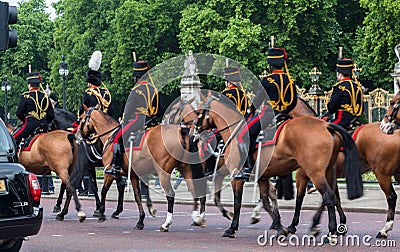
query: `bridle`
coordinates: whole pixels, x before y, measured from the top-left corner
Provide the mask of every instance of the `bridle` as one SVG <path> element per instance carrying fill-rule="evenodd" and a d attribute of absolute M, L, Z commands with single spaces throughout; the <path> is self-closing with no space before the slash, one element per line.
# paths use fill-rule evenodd
<path fill-rule="evenodd" d="M 122 124 L 119 124 L 111 129 L 99 134 L 96 132 L 88 134 L 90 135 L 85 135 L 83 130 L 84 130 L 85 125 L 89 130 L 91 114 L 94 110 L 98 110 L 94 107 L 91 107 L 85 112 L 85 116 L 84 116 L 80 125 L 77 132 L 78 137 L 77 138 L 82 140 L 86 143 L 90 145 L 93 145 L 97 140 L 106 135 L 109 135 L 107 140 L 103 147 L 103 153 L 112 142 L 111 139 L 116 131 L 120 129 L 121 125 Z"/>
<path fill-rule="evenodd" d="M 394 123 L 395 124 L 400 125 L 400 124 L 396 119 L 398 111 L 399 113 L 400 105 L 400 97 L 399 97 L 396 102 L 392 102 L 391 101 L 390 106 L 393 106 L 393 110 L 390 115 L 385 115 L 384 118 L 386 118 L 390 123 Z"/>
<path fill-rule="evenodd" d="M 210 110 L 211 102 L 215 100 L 219 100 L 216 97 L 212 96 L 208 98 L 208 100 L 204 104 L 204 108 L 202 109 L 198 115 L 198 119 L 195 127 L 197 132 L 200 133 L 204 131 L 203 124 L 204 119 L 206 119 L 206 125 L 211 125 L 210 120 L 209 112 Z M 218 131 L 220 133 L 232 127 L 233 126 L 237 125 L 236 127 L 240 126 L 244 121 L 244 120 L 245 119 L 241 118 L 238 120 Z"/>

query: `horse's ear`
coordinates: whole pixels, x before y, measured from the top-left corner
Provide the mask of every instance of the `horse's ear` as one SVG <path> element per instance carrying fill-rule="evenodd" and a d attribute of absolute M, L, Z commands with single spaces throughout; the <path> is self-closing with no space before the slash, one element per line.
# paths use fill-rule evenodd
<path fill-rule="evenodd" d="M 89 108 L 84 104 L 82 104 L 83 108 L 85 112 L 88 111 Z"/>
<path fill-rule="evenodd" d="M 204 102 L 206 102 L 208 98 L 207 99 L 207 95 L 206 97 L 201 91 L 200 94 L 200 99 Z"/>

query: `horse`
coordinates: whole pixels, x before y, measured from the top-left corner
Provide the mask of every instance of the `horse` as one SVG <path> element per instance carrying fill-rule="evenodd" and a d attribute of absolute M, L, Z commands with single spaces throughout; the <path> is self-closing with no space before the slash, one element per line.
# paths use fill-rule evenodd
<path fill-rule="evenodd" d="M 350 199 L 358 198 L 363 194 L 360 169 L 361 163 L 355 144 L 351 137 L 342 127 L 328 123 L 317 118 L 305 116 L 293 119 L 286 123 L 282 128 L 274 146 L 261 146 L 261 154 L 258 161 L 260 165 L 260 176 L 257 181 L 260 189 L 260 193 L 264 207 L 271 216 L 279 235 L 287 235 L 288 231 L 281 225 L 279 212 L 278 208 L 270 209 L 269 198 L 270 177 L 282 175 L 302 167 L 323 197 L 323 204 L 328 207 L 329 221 L 329 233 L 328 238 L 334 240 L 336 236 L 336 219 L 334 207 L 334 187 L 336 179 L 334 166 L 340 147 L 344 145 L 346 178 L 348 195 Z M 226 162 L 227 168 L 232 175 L 239 170 L 243 162 L 243 156 L 239 150 L 238 140 L 235 136 L 244 123 L 243 117 L 232 108 L 223 103 L 214 97 L 210 97 L 201 107 L 197 126 L 200 131 L 215 127 L 219 130 L 227 146 L 226 153 L 232 152 Z M 244 181 L 231 179 L 231 183 L 234 195 L 234 216 L 230 227 L 224 232 L 223 237 L 234 238 L 239 225 L 239 218 Z M 256 161 L 257 151 L 251 154 Z M 271 118 L 272 122 L 273 117 L 271 112 Z"/>
<path fill-rule="evenodd" d="M 65 215 L 68 213 L 68 207 L 72 197 L 74 198 L 79 221 L 82 222 L 86 219 L 86 214 L 82 211 L 80 203 L 75 189 L 71 183 L 71 175 L 76 164 L 78 152 L 78 147 L 75 141 L 74 135 L 62 130 L 58 130 L 38 135 L 36 140 L 32 140 L 33 142 L 31 145 L 30 150 L 20 150 L 19 155 L 19 161 L 27 170 L 36 174 L 45 174 L 51 171 L 54 171 L 65 185 L 67 192 L 67 198 L 65 202 L 63 210 L 55 217 L 59 220 L 63 220 Z"/>
<path fill-rule="evenodd" d="M 95 167 L 102 165 L 100 153 L 103 147 L 101 141 L 97 141 L 88 145 L 85 141 L 83 144 L 78 145 L 78 160 L 77 165 L 72 175 L 72 182 L 75 188 L 78 187 L 81 182 L 86 170 L 88 170 L 89 180 L 90 186 L 93 191 L 96 203 L 96 209 L 92 215 L 99 217 L 100 211 L 99 209 L 101 204 L 100 199 L 98 195 L 98 191 L 96 179 Z M 66 130 L 71 128 L 73 123 L 78 118 L 74 114 L 67 110 L 56 108 L 54 108 L 54 112 L 55 116 L 53 120 L 49 125 L 49 130 L 54 130 L 61 129 Z M 125 182 L 121 179 L 117 181 L 117 185 L 118 195 L 117 208 L 110 217 L 118 219 L 120 214 L 123 210 L 123 203 L 125 184 Z M 57 201 L 57 205 L 53 208 L 53 212 L 57 212 L 61 210 L 60 206 L 62 201 L 65 185 L 61 184 L 60 193 Z M 149 196 L 147 198 L 147 204 L 149 212 L 153 217 L 157 211 L 152 206 L 152 202 Z M 112 179 L 112 176 L 108 174 L 103 175 Z"/>
<path fill-rule="evenodd" d="M 167 232 L 173 220 L 173 209 L 175 193 L 171 186 L 170 177 L 174 168 L 177 167 L 187 182 L 190 189 L 194 197 L 194 205 L 192 217 L 194 225 L 204 226 L 205 222 L 205 196 L 200 196 L 200 211 L 198 211 L 195 188 L 192 180 L 192 171 L 190 166 L 184 162 L 186 154 L 182 148 L 182 145 L 189 146 L 189 138 L 182 135 L 180 125 L 158 125 L 149 130 L 143 142 L 143 146 L 141 150 L 132 151 L 132 166 L 129 168 L 129 161 L 127 155 L 123 155 L 123 168 L 126 173 L 131 168 L 130 177 L 135 197 L 139 210 L 139 221 L 135 228 L 142 229 L 144 226 L 143 222 L 145 215 L 142 207 L 139 183 L 139 176 L 146 174 L 154 173 L 154 167 L 160 179 L 160 183 L 167 195 L 168 209 L 166 221 L 161 226 L 160 231 Z M 103 162 L 105 169 L 109 167 L 113 154 L 108 143 L 112 142 L 112 135 L 115 130 L 119 129 L 120 124 L 111 117 L 95 108 L 88 108 L 84 106 L 85 113 L 80 123 L 77 133 L 78 137 L 87 140 L 90 134 L 96 133 L 89 138 L 98 138 L 104 143 L 103 154 Z M 101 202 L 102 206 L 100 210 L 104 216 L 105 196 L 112 182 L 105 178 L 102 193 Z M 164 140 L 162 144 L 160 146 L 160 140 Z"/>
<path fill-rule="evenodd" d="M 86 219 L 86 214 L 81 209 L 81 205 L 77 196 L 73 185 L 71 182 L 71 176 L 77 162 L 78 149 L 76 144 L 74 135 L 70 134 L 66 131 L 62 130 L 56 130 L 38 135 L 32 141 L 29 151 L 19 150 L 19 161 L 27 170 L 36 174 L 45 174 L 53 170 L 60 178 L 62 182 L 62 186 L 61 190 L 67 190 L 67 198 L 65 202 L 64 207 L 60 213 L 56 217 L 57 220 L 63 220 L 65 215 L 68 213 L 68 209 L 72 196 L 74 199 L 79 221 L 82 222 Z M 6 125 L 9 132 L 11 134 L 15 131 L 16 127 L 7 122 Z M 60 191 L 60 196 L 58 198 L 56 207 L 61 208 L 61 204 L 63 192 Z"/>
<path fill-rule="evenodd" d="M 400 132 L 389 128 L 393 135 L 387 135 L 383 133 L 379 127 L 378 122 L 363 125 L 356 130 L 353 137 L 362 161 L 362 166 L 361 171 L 362 173 L 372 170 L 376 176 L 377 180 L 387 199 L 388 207 L 387 219 L 384 227 L 380 230 L 376 236 L 378 238 L 386 238 L 388 235 L 388 231 L 392 230 L 393 226 L 397 196 L 391 182 L 391 177 L 394 176 L 396 180 L 400 181 L 400 171 L 398 168 L 400 161 L 399 156 L 392 153 L 397 153 L 400 149 Z M 297 192 L 295 213 L 291 224 L 288 228 L 289 232 L 295 233 L 299 220 L 300 211 L 303 199 L 305 194 L 307 181 L 310 180 L 300 167 L 296 174 L 296 182 Z M 315 111 L 303 100 L 299 99 L 295 108 L 291 114 L 293 117 L 304 116 L 316 116 Z M 338 211 L 341 225 L 346 223 L 346 217 L 340 203 L 340 196 L 337 190 L 335 192 L 335 204 Z M 389 108 L 385 116 L 386 119 L 391 118 L 396 118 L 395 109 L 396 103 L 400 103 L 400 95 L 392 99 Z M 339 153 L 336 165 L 336 170 L 337 178 L 344 178 L 343 158 L 343 154 Z M 317 212 L 313 219 L 313 225 L 311 233 L 316 235 L 318 230 L 316 227 L 319 223 L 320 217 L 324 208 L 322 205 Z M 343 226 L 344 233 L 348 230 Z M 392 121 L 392 125 L 397 125 Z"/>

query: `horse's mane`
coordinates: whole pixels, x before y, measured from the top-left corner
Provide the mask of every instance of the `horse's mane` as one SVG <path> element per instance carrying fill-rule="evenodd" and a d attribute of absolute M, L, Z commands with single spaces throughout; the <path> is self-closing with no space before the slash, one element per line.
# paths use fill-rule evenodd
<path fill-rule="evenodd" d="M 304 108 L 305 108 L 307 113 L 309 113 L 316 117 L 318 116 L 314 109 L 302 98 L 300 97 L 298 97 L 297 104 L 295 108 L 291 113 L 295 113 L 295 110 L 300 108 L 299 105 L 300 104 L 304 105 L 301 107 Z"/>

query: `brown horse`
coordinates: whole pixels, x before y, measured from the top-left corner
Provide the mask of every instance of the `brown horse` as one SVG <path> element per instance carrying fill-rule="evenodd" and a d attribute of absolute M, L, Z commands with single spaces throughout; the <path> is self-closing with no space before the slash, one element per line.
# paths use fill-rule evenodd
<path fill-rule="evenodd" d="M 273 224 L 277 229 L 279 234 L 286 235 L 287 231 L 281 224 L 278 209 L 271 209 L 268 200 L 270 183 L 269 178 L 287 173 L 301 167 L 312 180 L 318 190 L 322 195 L 324 205 L 328 207 L 329 219 L 329 237 L 335 240 L 336 232 L 336 218 L 334 208 L 334 187 L 336 179 L 334 165 L 341 146 L 345 146 L 345 166 L 347 182 L 348 195 L 350 199 L 359 198 L 362 194 L 362 186 L 360 168 L 360 162 L 357 150 L 351 137 L 343 128 L 312 117 L 300 117 L 292 120 L 285 124 L 274 146 L 261 147 L 260 164 L 260 176 L 258 183 L 264 207 L 273 218 Z M 219 129 L 223 139 L 228 144 L 226 151 L 229 157 L 226 161 L 226 165 L 231 174 L 238 172 L 243 164 L 243 154 L 239 151 L 237 138 L 235 136 L 238 127 L 244 123 L 242 116 L 234 110 L 212 96 L 203 106 L 199 118 L 198 125 L 203 130 L 212 127 Z M 231 183 L 234 195 L 234 217 L 230 227 L 225 232 L 223 236 L 228 237 L 234 237 L 239 225 L 239 218 L 244 181 L 232 179 Z M 257 159 L 257 151 L 252 156 Z"/>
<path fill-rule="evenodd" d="M 370 170 L 374 172 L 381 188 L 385 193 L 388 205 L 388 211 L 386 225 L 377 233 L 377 238 L 386 238 L 388 235 L 388 231 L 392 230 L 397 196 L 391 182 L 391 178 L 394 174 L 396 180 L 400 180 L 400 170 L 398 169 L 400 162 L 399 156 L 392 153 L 397 153 L 400 149 L 400 131 L 391 130 L 393 135 L 385 135 L 379 128 L 379 123 L 372 123 L 364 125 L 357 130 L 355 136 L 355 143 L 358 149 L 363 165 L 361 171 L 363 173 Z M 310 180 L 302 168 L 298 168 L 296 176 L 297 195 L 295 213 L 291 224 L 288 228 L 290 233 L 294 233 L 298 224 L 301 206 L 305 194 L 307 181 Z M 296 108 L 292 112 L 292 117 L 305 116 L 316 116 L 316 113 L 304 101 L 299 99 Z M 339 215 L 341 224 L 346 224 L 346 217 L 340 203 L 340 196 L 337 189 L 335 192 L 335 202 Z M 394 119 L 397 117 L 395 110 L 396 103 L 400 103 L 400 94 L 391 101 L 391 105 L 385 117 L 387 119 L 391 118 Z M 336 168 L 337 178 L 344 178 L 343 155 L 341 152 L 337 158 Z M 320 217 L 324 208 L 322 205 L 314 217 L 312 231 L 316 233 L 318 231 L 317 226 L 319 223 Z M 343 231 L 348 230 L 344 227 Z"/>
<path fill-rule="evenodd" d="M 142 208 L 139 184 L 139 176 L 154 173 L 154 167 L 158 175 L 162 186 L 167 195 L 168 208 L 167 219 L 161 227 L 161 231 L 168 231 L 169 227 L 172 223 L 174 199 L 175 193 L 171 186 L 170 177 L 174 168 L 177 167 L 187 182 L 192 194 L 195 195 L 192 177 L 192 171 L 189 165 L 181 161 L 185 159 L 185 149 L 181 149 L 183 144 L 189 146 L 188 138 L 184 139 L 181 133 L 181 128 L 177 125 L 158 125 L 150 130 L 144 140 L 143 145 L 141 150 L 132 151 L 132 164 L 130 177 L 135 197 L 140 213 L 140 219 L 136 227 L 143 228 L 143 220 L 145 215 Z M 112 135 L 113 131 L 119 128 L 119 123 L 106 114 L 94 108 L 85 108 L 86 113 L 82 119 L 77 134 L 87 140 L 92 132 L 98 135 L 90 138 L 99 137 L 104 144 L 103 157 L 103 163 L 106 170 L 111 164 L 113 152 L 106 150 L 111 147 L 108 143 L 112 142 Z M 196 211 L 198 207 L 196 199 L 194 202 L 193 220 L 196 225 L 204 226 L 205 204 L 205 195 L 199 199 L 201 204 L 200 212 Z M 105 180 L 102 192 L 102 203 L 104 209 L 104 198 L 112 182 Z M 123 168 L 125 172 L 128 172 L 129 161 L 127 155 L 123 155 Z M 159 143 L 162 139 L 163 144 Z"/>
<path fill-rule="evenodd" d="M 30 150 L 23 150 L 19 152 L 19 161 L 27 170 L 36 174 L 46 174 L 51 171 L 54 171 L 60 178 L 63 184 L 65 184 L 67 192 L 67 198 L 65 202 L 63 210 L 57 215 L 57 220 L 63 220 L 65 215 L 68 213 L 68 207 L 72 196 L 74 200 L 80 223 L 86 219 L 86 214 L 81 209 L 81 205 L 77 196 L 76 191 L 71 184 L 70 177 L 76 165 L 78 150 L 74 135 L 62 130 L 57 130 L 51 132 L 45 133 L 39 136 L 32 144 Z"/>

